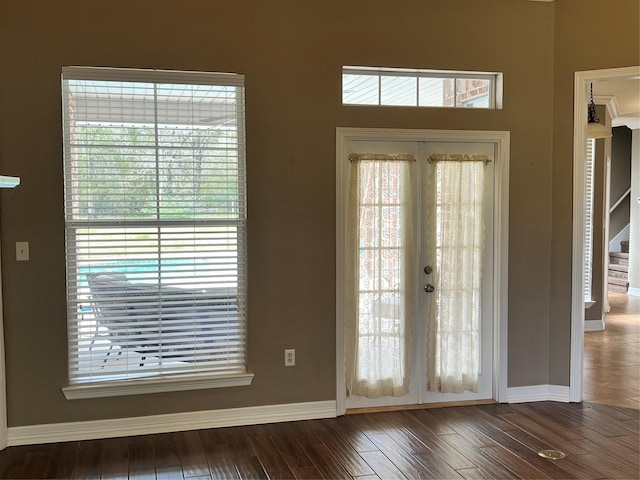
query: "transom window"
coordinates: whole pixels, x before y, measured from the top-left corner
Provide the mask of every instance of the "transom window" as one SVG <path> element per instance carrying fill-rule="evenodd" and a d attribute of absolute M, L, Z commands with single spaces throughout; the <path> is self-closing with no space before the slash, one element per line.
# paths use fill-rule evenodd
<path fill-rule="evenodd" d="M 342 78 L 342 98 L 345 105 L 411 106 L 426 107 L 474 108 L 494 109 L 502 107 L 502 73 L 425 70 L 344 66 Z"/>
<path fill-rule="evenodd" d="M 69 365 L 70 385 L 81 385 L 137 379 L 165 379 L 188 374 L 226 375 L 245 373 L 246 313 L 246 227 L 245 189 L 244 80 L 242 75 L 98 68 L 66 67 L 62 74 Z"/>

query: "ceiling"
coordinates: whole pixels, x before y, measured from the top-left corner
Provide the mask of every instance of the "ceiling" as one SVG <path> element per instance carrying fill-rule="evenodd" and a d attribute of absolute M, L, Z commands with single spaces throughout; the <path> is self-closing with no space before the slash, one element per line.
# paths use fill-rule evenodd
<path fill-rule="evenodd" d="M 607 104 L 612 117 L 612 126 L 620 126 L 625 125 L 632 129 L 636 129 L 640 128 L 640 78 L 635 79 L 607 80 L 593 83 L 593 94 L 595 104 Z"/>

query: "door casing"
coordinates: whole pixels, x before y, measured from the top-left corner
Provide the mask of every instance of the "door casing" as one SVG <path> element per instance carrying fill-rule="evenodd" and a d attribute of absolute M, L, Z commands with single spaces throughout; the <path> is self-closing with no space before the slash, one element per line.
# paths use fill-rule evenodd
<path fill-rule="evenodd" d="M 584 327 L 585 320 L 583 287 L 584 283 L 584 244 L 585 214 L 584 210 L 585 200 L 585 167 L 587 131 L 587 111 L 589 86 L 594 82 L 605 82 L 609 80 L 621 80 L 638 78 L 640 74 L 640 66 L 574 72 L 574 119 L 573 160 L 573 219 L 572 242 L 572 266 L 571 281 L 572 285 L 571 302 L 571 350 L 570 363 L 569 402 L 582 402 L 583 379 Z"/>
<path fill-rule="evenodd" d="M 345 227 L 343 221 L 347 200 L 343 192 L 343 184 L 346 180 L 344 166 L 347 143 L 351 141 L 390 141 L 441 142 L 490 142 L 496 145 L 494 180 L 494 244 L 493 267 L 494 271 L 493 290 L 494 303 L 493 320 L 494 341 L 493 362 L 494 387 L 493 398 L 499 402 L 507 402 L 507 327 L 508 297 L 507 293 L 508 279 L 508 214 L 509 208 L 508 195 L 510 131 L 474 131 L 398 129 L 338 127 L 336 131 L 336 309 L 336 415 L 344 415 L 346 411 L 346 398 L 344 360 L 344 320 L 343 315 L 345 262 L 343 246 Z"/>

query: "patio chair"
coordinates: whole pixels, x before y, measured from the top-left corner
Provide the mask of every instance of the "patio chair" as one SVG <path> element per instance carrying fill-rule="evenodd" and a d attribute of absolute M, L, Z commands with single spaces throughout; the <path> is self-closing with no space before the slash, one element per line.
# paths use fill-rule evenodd
<path fill-rule="evenodd" d="M 143 366 L 147 356 L 154 356 L 162 352 L 163 358 L 172 358 L 189 362 L 198 360 L 193 358 L 193 341 L 194 335 L 200 336 L 205 347 L 218 338 L 222 341 L 229 335 L 228 327 L 238 315 L 236 293 L 225 290 L 213 291 L 189 289 L 129 282 L 125 274 L 110 272 L 99 272 L 87 274 L 91 295 L 91 304 L 98 327 L 104 327 L 111 342 L 104 364 L 107 360 L 114 345 L 120 346 L 119 355 L 125 350 L 136 351 L 142 355 L 140 366 Z M 159 346 L 160 331 L 154 330 L 152 318 L 160 314 L 164 322 L 158 322 L 158 329 L 162 326 L 162 335 L 171 340 Z M 183 322 L 183 314 L 191 307 L 191 322 Z M 140 321 L 140 327 L 136 328 L 136 316 Z M 158 300 L 161 296 L 161 308 L 158 308 Z"/>
<path fill-rule="evenodd" d="M 149 304 L 152 292 L 147 292 L 146 296 L 140 296 L 141 291 L 128 281 L 125 274 L 108 272 L 87 274 L 91 295 L 91 307 L 95 316 L 97 326 L 106 329 L 110 344 L 109 349 L 103 363 L 107 361 L 114 346 L 119 346 L 118 356 L 127 350 L 139 352 L 142 356 L 140 366 L 143 366 L 147 356 L 158 351 L 154 347 L 155 341 L 149 337 L 157 337 L 150 332 L 132 328 L 136 323 L 131 321 L 133 315 L 141 315 L 144 310 L 144 304 Z"/>

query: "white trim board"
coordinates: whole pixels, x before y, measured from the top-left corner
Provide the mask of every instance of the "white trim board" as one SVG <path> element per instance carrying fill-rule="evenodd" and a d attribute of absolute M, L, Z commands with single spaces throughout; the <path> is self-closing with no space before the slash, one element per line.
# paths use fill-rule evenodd
<path fill-rule="evenodd" d="M 27 445 L 142 435 L 214 428 L 272 423 L 336 417 L 336 402 L 332 400 L 323 401 L 236 408 L 127 418 L 12 427 L 8 428 L 8 446 Z"/>
<path fill-rule="evenodd" d="M 570 387 L 566 386 L 546 385 L 533 385 L 535 386 L 513 387 L 507 389 L 507 393 L 508 403 L 522 403 L 529 402 L 554 401 L 568 403 L 570 395 Z"/>
<path fill-rule="evenodd" d="M 584 244 L 583 239 L 585 224 L 584 204 L 585 186 L 585 172 L 584 159 L 586 155 L 587 115 L 588 95 L 589 87 L 592 82 L 605 82 L 609 80 L 621 80 L 640 77 L 640 66 L 627 67 L 576 72 L 574 78 L 574 112 L 573 175 L 573 220 L 572 243 L 572 272 L 571 281 L 572 285 L 571 304 L 571 347 L 570 370 L 570 401 L 579 403 L 582 399 L 583 376 L 584 336 L 585 325 L 583 289 L 584 281 Z"/>
<path fill-rule="evenodd" d="M 594 320 L 585 320 L 584 325 L 584 331 L 586 332 L 601 331 L 605 330 L 605 324 L 604 319 L 596 319 Z"/>

